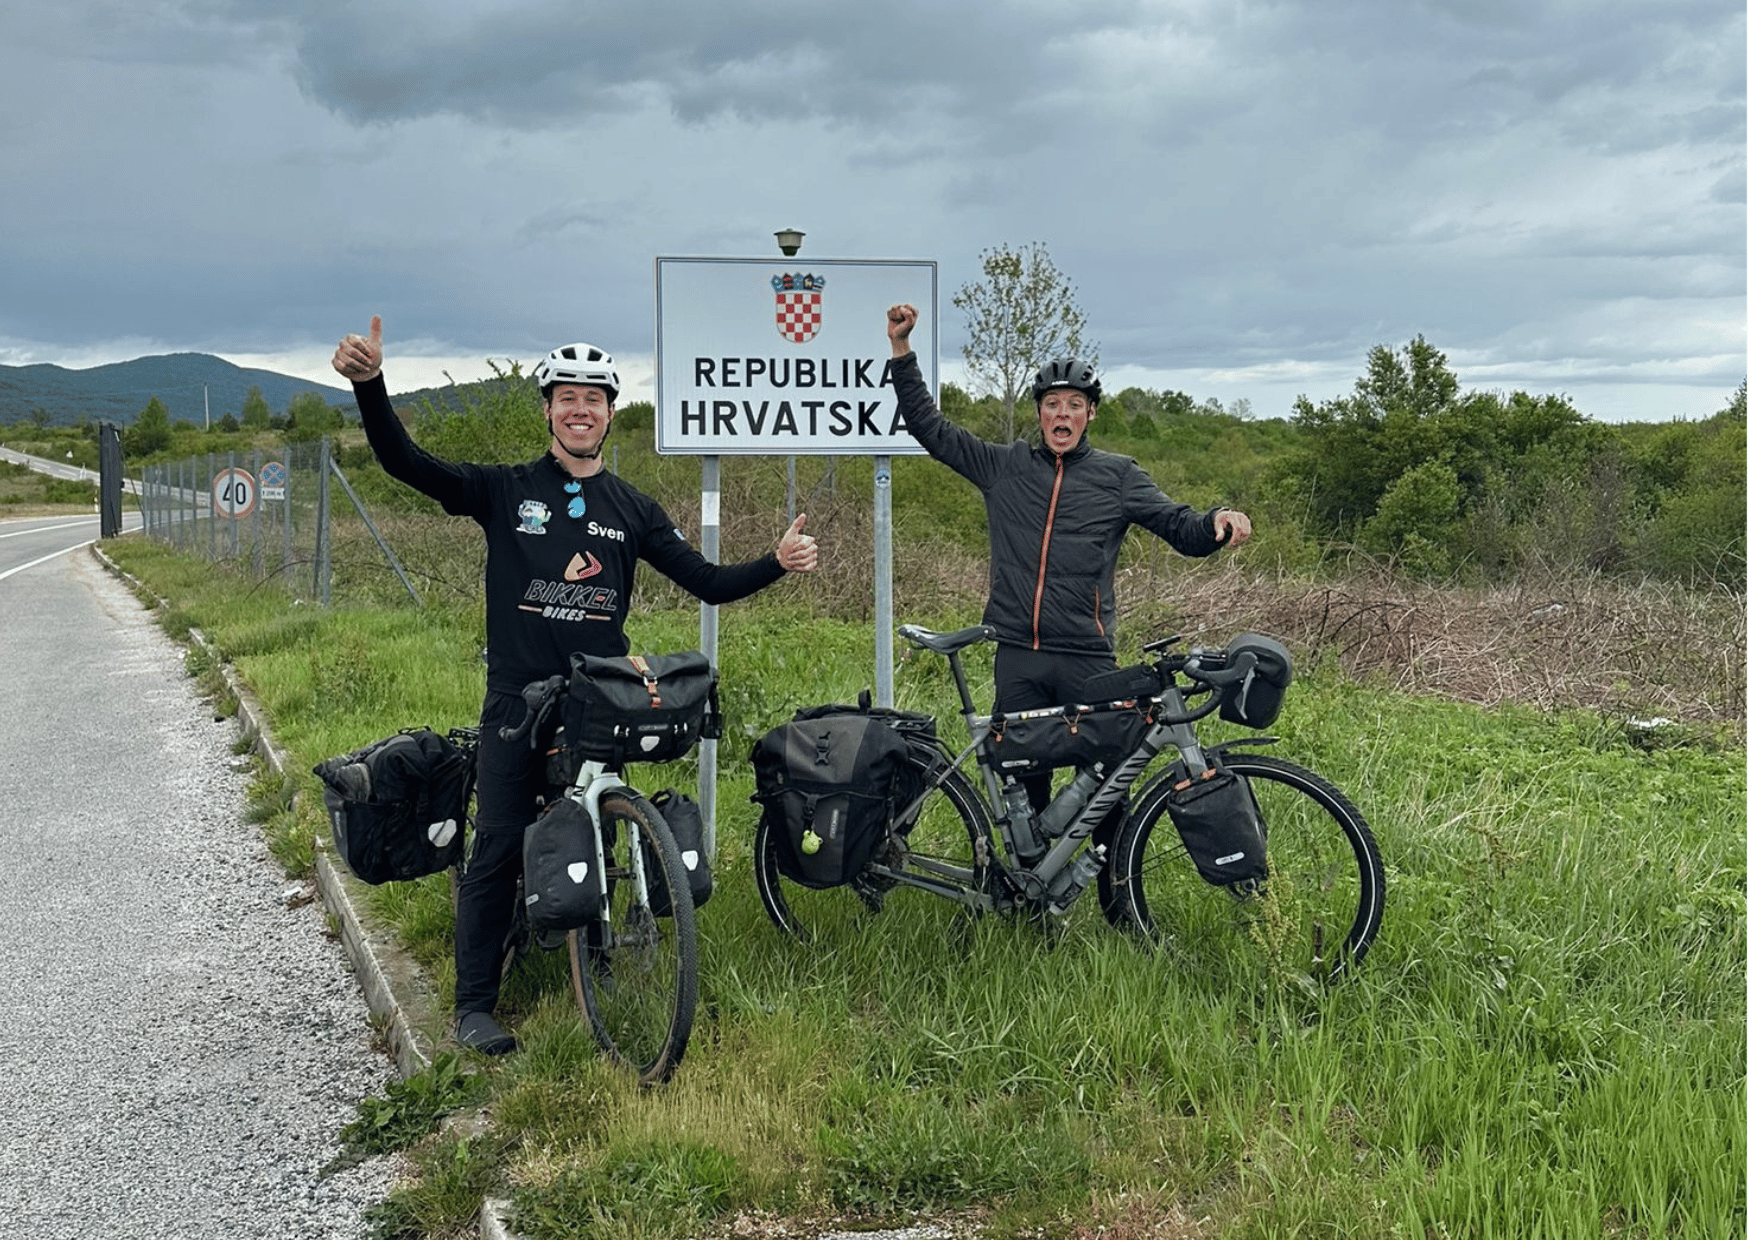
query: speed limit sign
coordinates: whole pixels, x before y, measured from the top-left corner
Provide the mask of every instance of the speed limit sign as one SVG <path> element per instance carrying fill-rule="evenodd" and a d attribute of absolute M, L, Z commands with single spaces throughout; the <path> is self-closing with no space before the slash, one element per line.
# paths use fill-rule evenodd
<path fill-rule="evenodd" d="M 212 486 L 212 502 L 215 515 L 233 518 L 247 517 L 254 511 L 258 497 L 256 484 L 252 475 L 244 469 L 231 468 L 219 472 L 214 478 Z"/>

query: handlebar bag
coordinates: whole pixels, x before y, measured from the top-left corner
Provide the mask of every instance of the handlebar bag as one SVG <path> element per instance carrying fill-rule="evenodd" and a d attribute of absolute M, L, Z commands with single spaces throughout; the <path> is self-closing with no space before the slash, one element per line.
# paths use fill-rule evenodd
<path fill-rule="evenodd" d="M 530 929 L 536 933 L 569 931 L 598 917 L 606 882 L 596 863 L 593 823 L 586 808 L 563 796 L 551 802 L 524 832 L 523 849 L 525 912 Z"/>
<path fill-rule="evenodd" d="M 1020 775 L 1066 766 L 1088 767 L 1097 763 L 1110 767 L 1133 753 L 1151 723 L 1150 703 L 1130 701 L 1097 706 L 1075 705 L 994 715 L 984 742 L 986 757 L 998 772 Z"/>
<path fill-rule="evenodd" d="M 574 757 L 620 765 L 630 762 L 664 762 L 684 757 L 700 740 L 720 737 L 716 673 L 703 653 L 691 651 L 664 655 L 605 657 L 573 652 L 562 725 Z"/>
<path fill-rule="evenodd" d="M 1238 666 L 1242 657 L 1248 654 L 1254 658 L 1254 665 L 1243 678 L 1221 688 L 1220 718 L 1254 729 L 1266 728 L 1273 723 L 1281 711 L 1286 691 L 1292 680 L 1293 671 L 1290 653 L 1278 640 L 1256 633 L 1243 633 L 1232 639 L 1226 648 L 1226 667 Z"/>
<path fill-rule="evenodd" d="M 318 764 L 312 771 L 322 780 L 324 805 L 329 815 L 337 855 L 360 880 L 373 885 L 419 878 L 459 863 L 462 854 L 467 803 L 472 791 L 474 768 L 471 758 L 446 736 L 429 729 L 411 729 Z"/>
<path fill-rule="evenodd" d="M 1211 885 L 1226 886 L 1266 878 L 1266 824 L 1247 780 L 1217 764 L 1193 779 L 1179 766 L 1180 779 L 1166 796 L 1166 809 L 1201 877 Z"/>
<path fill-rule="evenodd" d="M 713 878 L 709 861 L 704 848 L 702 813 L 696 799 L 672 788 L 659 791 L 649 799 L 669 827 L 678 847 L 681 862 L 685 869 L 694 909 L 701 908 L 713 893 Z M 657 916 L 664 917 L 673 915 L 663 870 L 646 855 L 646 871 L 649 877 L 651 911 Z"/>
<path fill-rule="evenodd" d="M 779 873 L 798 884 L 816 888 L 836 887 L 856 878 L 890 830 L 909 746 L 904 734 L 883 718 L 858 711 L 795 719 L 770 731 L 753 746 L 750 758 L 755 772 L 755 802 L 761 805 L 766 829 L 772 839 Z"/>

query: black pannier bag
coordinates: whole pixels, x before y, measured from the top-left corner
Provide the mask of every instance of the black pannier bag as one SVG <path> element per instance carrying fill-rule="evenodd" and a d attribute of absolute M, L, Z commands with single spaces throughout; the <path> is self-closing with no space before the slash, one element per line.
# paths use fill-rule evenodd
<path fill-rule="evenodd" d="M 1226 886 L 1266 878 L 1266 825 L 1248 781 L 1217 764 L 1192 780 L 1179 765 L 1179 778 L 1166 797 L 1166 809 L 1200 875 L 1211 885 Z"/>
<path fill-rule="evenodd" d="M 1291 656 L 1285 647 L 1275 639 L 1257 633 L 1243 633 L 1231 640 L 1226 648 L 1227 668 L 1239 667 L 1242 656 L 1251 655 L 1255 665 L 1238 681 L 1221 687 L 1220 717 L 1225 721 L 1256 729 L 1269 727 L 1280 713 L 1293 673 Z"/>
<path fill-rule="evenodd" d="M 463 855 L 467 803 L 473 789 L 473 759 L 446 736 L 429 729 L 411 729 L 318 764 L 312 771 L 322 780 L 324 804 L 329 814 L 337 855 L 360 880 L 373 885 L 419 878 L 457 864 Z"/>
<path fill-rule="evenodd" d="M 550 803 L 524 831 L 523 850 L 525 911 L 530 929 L 537 933 L 569 931 L 598 917 L 605 886 L 596 858 L 593 825 L 587 809 L 566 797 Z"/>
<path fill-rule="evenodd" d="M 684 757 L 700 740 L 720 737 L 716 673 L 703 653 L 691 651 L 664 655 L 603 657 L 574 652 L 563 714 L 563 730 L 573 761 L 594 760 L 617 766 L 632 762 L 664 762 Z"/>
<path fill-rule="evenodd" d="M 694 909 L 701 908 L 713 893 L 713 877 L 704 847 L 702 814 L 699 806 L 693 798 L 674 789 L 663 789 L 650 798 L 652 804 L 662 816 L 674 837 L 686 875 Z M 662 870 L 646 855 L 646 871 L 649 877 L 652 912 L 657 916 L 671 916 L 672 911 Z"/>
<path fill-rule="evenodd" d="M 909 742 L 886 717 L 840 708 L 824 708 L 844 712 L 816 715 L 810 709 L 766 734 L 751 750 L 757 789 L 752 799 L 760 804 L 781 875 L 803 886 L 822 888 L 843 885 L 858 875 L 889 831 L 894 810 L 903 806 L 901 781 Z"/>
<path fill-rule="evenodd" d="M 1058 767 L 1088 767 L 1098 763 L 1111 767 L 1133 752 L 1151 723 L 1150 702 L 1114 702 L 1101 706 L 1073 705 L 993 715 L 983 747 L 993 768 L 1005 774 L 1024 775 Z"/>

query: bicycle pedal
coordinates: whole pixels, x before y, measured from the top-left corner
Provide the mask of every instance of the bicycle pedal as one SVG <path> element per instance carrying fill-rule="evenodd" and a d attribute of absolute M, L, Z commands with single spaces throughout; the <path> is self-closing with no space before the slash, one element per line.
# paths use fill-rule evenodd
<path fill-rule="evenodd" d="M 850 883 L 851 888 L 869 910 L 877 914 L 883 911 L 886 891 L 869 883 L 866 879 L 858 877 Z"/>

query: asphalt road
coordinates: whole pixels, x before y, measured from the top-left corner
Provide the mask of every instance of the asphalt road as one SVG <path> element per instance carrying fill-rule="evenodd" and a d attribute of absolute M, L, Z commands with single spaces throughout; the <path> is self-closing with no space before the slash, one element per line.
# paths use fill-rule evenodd
<path fill-rule="evenodd" d="M 382 1091 L 394 1068 L 373 1045 L 365 1004 L 316 903 L 293 906 L 292 889 L 243 815 L 249 763 L 231 754 L 236 725 L 216 720 L 182 670 L 180 651 L 85 547 L 99 532 L 92 517 L 0 521 L 0 971 L 10 993 L 0 1023 L 0 1238 L 363 1237 L 362 1211 L 385 1194 L 400 1167 L 384 1159 L 324 1179 L 320 1174 L 361 1097 Z"/>

